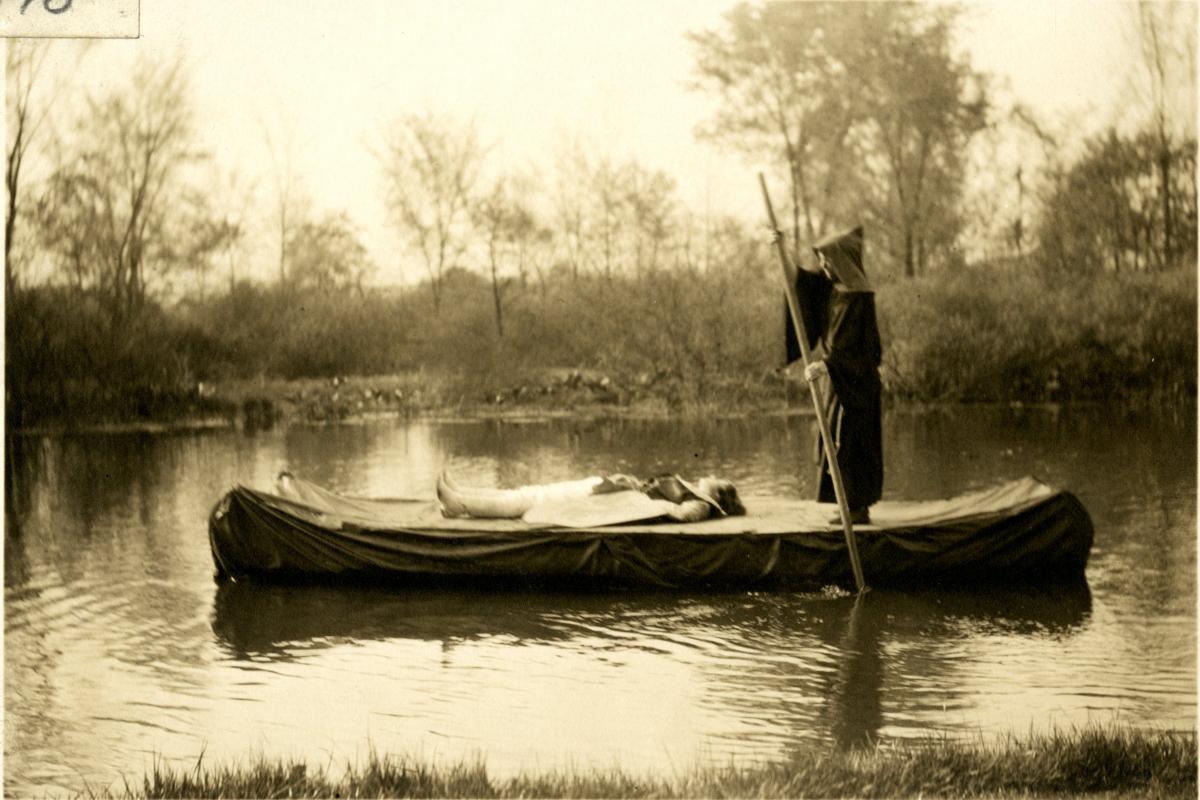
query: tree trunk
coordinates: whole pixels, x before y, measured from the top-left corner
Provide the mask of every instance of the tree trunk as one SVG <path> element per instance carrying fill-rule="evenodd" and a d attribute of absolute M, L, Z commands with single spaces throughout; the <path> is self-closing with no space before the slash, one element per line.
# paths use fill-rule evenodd
<path fill-rule="evenodd" d="M 504 334 L 503 326 L 502 303 L 502 299 L 500 287 L 496 273 L 495 267 L 493 265 L 492 274 L 492 283 L 494 304 L 496 325 L 498 338 L 503 338 Z"/>
<path fill-rule="evenodd" d="M 14 282 L 11 255 L 11 245 L 13 232 L 12 215 L 13 211 L 10 211 L 10 216 L 6 223 L 5 258 L 5 288 L 6 296 L 11 302 L 11 297 L 14 287 Z"/>
<path fill-rule="evenodd" d="M 286 284 L 286 258 L 287 240 L 287 218 L 286 211 L 280 212 L 280 243 L 279 266 L 279 284 L 282 289 Z"/>
<path fill-rule="evenodd" d="M 440 316 L 440 305 L 442 289 L 441 283 L 445 272 L 446 238 L 443 235 L 438 242 L 436 269 L 430 268 L 430 285 L 433 298 L 435 318 Z"/>
<path fill-rule="evenodd" d="M 1170 186 L 1171 162 L 1171 155 L 1168 142 L 1164 140 L 1160 144 L 1159 166 L 1161 182 L 1161 202 L 1163 218 L 1163 244 L 1161 257 L 1159 261 L 1160 269 L 1167 269 L 1173 260 L 1174 250 L 1174 230 L 1171 207 Z"/>
<path fill-rule="evenodd" d="M 439 278 L 431 277 L 430 286 L 434 309 L 435 316 L 439 316 L 440 314 L 441 287 Z"/>
<path fill-rule="evenodd" d="M 904 228 L 904 271 L 905 277 L 910 278 L 914 277 L 915 273 L 914 260 L 914 243 L 912 227 L 910 223 L 906 222 Z"/>
<path fill-rule="evenodd" d="M 799 265 L 801 258 L 800 220 L 800 213 L 803 209 L 806 236 L 810 245 L 816 241 L 816 233 L 812 218 L 811 204 L 806 180 L 802 165 L 797 159 L 791 162 L 793 205 L 793 261 Z"/>
<path fill-rule="evenodd" d="M 502 300 L 500 287 L 498 279 L 498 273 L 497 262 L 494 244 L 489 244 L 489 257 L 491 273 L 491 279 L 497 332 L 498 338 L 502 339 L 504 334 L 503 329 L 502 306 Z"/>
<path fill-rule="evenodd" d="M 611 235 L 606 223 L 604 238 L 604 275 L 606 281 L 611 281 Z"/>
<path fill-rule="evenodd" d="M 14 283 L 12 269 L 11 250 L 15 228 L 17 212 L 17 193 L 20 164 L 19 160 L 14 164 L 10 163 L 7 176 L 8 200 L 8 212 L 5 225 L 6 232 L 4 253 L 5 261 L 5 281 L 6 293 L 11 293 Z M 18 131 L 18 141 L 22 132 Z"/>

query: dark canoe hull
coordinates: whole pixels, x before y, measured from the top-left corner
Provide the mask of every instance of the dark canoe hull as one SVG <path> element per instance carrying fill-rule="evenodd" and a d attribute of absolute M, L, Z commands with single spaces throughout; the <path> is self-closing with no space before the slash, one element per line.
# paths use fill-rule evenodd
<path fill-rule="evenodd" d="M 467 582 L 472 584 L 702 586 L 817 588 L 828 585 L 854 586 L 842 529 L 826 522 L 837 507 L 775 498 L 747 498 L 748 516 L 687 524 L 644 524 L 582 529 L 531 526 L 518 521 L 442 519 L 433 501 L 360 499 L 336 495 L 304 481 L 290 481 L 285 496 L 237 486 L 220 500 L 210 516 L 209 537 L 218 577 L 275 581 L 385 581 L 418 584 Z M 1084 575 L 1094 531 L 1086 510 L 1074 496 L 1027 478 L 949 500 L 918 503 L 879 503 L 873 510 L 873 524 L 855 530 L 867 582 L 873 586 L 945 585 L 982 582 L 1019 584 Z"/>

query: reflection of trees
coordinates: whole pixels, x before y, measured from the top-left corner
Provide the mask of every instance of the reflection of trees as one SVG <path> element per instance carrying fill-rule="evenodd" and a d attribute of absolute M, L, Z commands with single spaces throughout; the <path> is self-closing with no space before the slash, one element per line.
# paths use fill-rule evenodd
<path fill-rule="evenodd" d="M 295 426 L 285 432 L 285 466 L 295 474 L 324 486 L 343 487 L 349 494 L 363 494 L 362 485 L 367 469 L 376 453 L 380 438 L 380 431 L 366 426 L 341 426 L 322 428 Z M 432 495 L 432 482 L 429 488 Z"/>
<path fill-rule="evenodd" d="M 1049 484 L 1074 491 L 1093 517 L 1096 535 L 1091 584 L 1098 587 L 1104 562 L 1110 558 L 1144 573 L 1136 584 L 1156 587 L 1144 596 L 1157 607 L 1165 596 L 1191 607 L 1195 596 L 1194 537 L 1195 525 L 1196 449 L 1195 406 L 1186 403 L 1181 409 L 1144 410 L 1089 407 L 945 407 L 934 410 L 891 410 L 885 423 L 886 497 L 920 500 L 948 496 L 1032 473 Z"/>
<path fill-rule="evenodd" d="M 172 448 L 162 447 L 164 440 L 151 434 L 126 434 L 102 435 L 67 436 L 55 441 L 56 453 L 52 491 L 70 508 L 81 523 L 75 533 L 86 538 L 92 537 L 99 521 L 122 515 L 132 508 L 136 510 L 138 521 L 145 526 L 154 516 L 154 505 L 162 490 L 162 478 L 171 472 Z"/>
<path fill-rule="evenodd" d="M 620 471 L 644 476 L 676 471 L 694 478 L 712 473 L 733 480 L 744 494 L 774 494 L 810 496 L 812 476 L 812 418 L 777 416 L 764 419 L 732 419 L 680 422 L 660 419 L 550 419 L 531 421 L 494 419 L 468 422 L 364 425 L 321 428 L 295 426 L 282 433 L 286 454 L 272 469 L 288 468 L 298 476 L 341 492 L 382 496 L 432 496 L 436 473 L 448 464 L 464 482 L 510 486 Z"/>
<path fill-rule="evenodd" d="M 88 714 L 117 716 L 123 700 L 150 703 L 161 693 L 197 694 L 196 686 L 210 679 L 201 666 L 209 656 L 203 611 L 209 595 L 203 588 L 212 565 L 203 538 L 203 519 L 212 497 L 204 482 L 221 479 L 207 459 L 215 446 L 220 465 L 236 460 L 226 448 L 240 444 L 240 438 L 112 434 L 43 437 L 8 435 L 6 454 L 5 617 L 7 715 L 6 735 L 16 781 L 47 781 L 48 767 L 39 754 L 56 753 L 63 769 L 90 750 Z M 151 725 L 165 721 L 160 710 Z"/>
<path fill-rule="evenodd" d="M 94 616 L 101 619 L 106 652 L 130 663 L 193 661 L 200 656 L 188 653 L 187 639 L 173 635 L 196 625 L 197 596 L 180 578 L 200 565 L 206 574 L 211 564 L 202 537 L 204 515 L 210 502 L 203 487 L 180 479 L 181 460 L 202 450 L 191 436 L 169 437 L 147 434 L 92 434 L 60 437 L 9 437 L 10 474 L 17 477 L 8 491 L 6 516 L 19 522 L 6 528 L 6 622 L 59 636 L 64 626 L 95 625 Z M 54 610 L 63 602 L 78 607 L 65 617 Z M 34 573 L 38 580 L 26 587 Z"/>
<path fill-rule="evenodd" d="M 616 472 L 645 475 L 675 472 L 691 476 L 716 474 L 736 482 L 743 493 L 794 492 L 797 452 L 805 460 L 803 474 L 807 478 L 811 443 L 808 421 L 774 417 L 767 419 L 690 420 L 685 426 L 670 420 L 604 419 L 550 420 L 534 424 L 515 424 L 498 419 L 470 425 L 445 425 L 435 428 L 435 440 L 451 458 L 495 460 L 497 485 L 510 485 Z"/>
<path fill-rule="evenodd" d="M 32 509 L 35 486 L 46 479 L 46 471 L 43 442 L 40 438 L 8 433 L 5 438 L 5 527 L 4 531 L 5 587 L 20 585 L 28 579 L 28 570 L 23 533 L 25 523 Z"/>

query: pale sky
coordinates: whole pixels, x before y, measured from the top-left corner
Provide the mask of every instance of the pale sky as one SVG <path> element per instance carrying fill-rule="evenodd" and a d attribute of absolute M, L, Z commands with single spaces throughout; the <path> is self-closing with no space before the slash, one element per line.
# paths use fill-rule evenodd
<path fill-rule="evenodd" d="M 384 215 L 378 164 L 367 148 L 387 122 L 404 112 L 428 109 L 475 120 L 484 140 L 494 143 L 493 163 L 551 167 L 556 143 L 578 137 L 588 152 L 667 171 L 677 180 L 679 201 L 699 212 L 731 213 L 755 221 L 761 213 L 753 166 L 693 137 L 712 106 L 706 96 L 686 90 L 693 60 L 684 33 L 717 25 L 731 2 L 667 0 L 481 0 L 453 2 L 379 0 L 280 2 L 261 0 L 142 0 L 141 40 L 98 43 L 85 56 L 73 82 L 80 87 L 120 83 L 133 55 L 146 49 L 168 58 L 179 52 L 190 66 L 202 141 L 219 162 L 258 182 L 262 217 L 269 215 L 273 194 L 264 128 L 278 139 L 290 131 L 298 169 L 318 210 L 348 210 L 378 266 L 377 282 L 419 278 L 421 270 L 401 253 Z M 1134 59 L 1120 29 L 1121 3 L 1060 0 L 1056 2 L 1005 2 L 970 6 L 962 43 L 979 69 L 995 74 L 1019 98 L 1052 121 L 1070 120 L 1074 131 L 1095 130 L 1109 123 Z"/>

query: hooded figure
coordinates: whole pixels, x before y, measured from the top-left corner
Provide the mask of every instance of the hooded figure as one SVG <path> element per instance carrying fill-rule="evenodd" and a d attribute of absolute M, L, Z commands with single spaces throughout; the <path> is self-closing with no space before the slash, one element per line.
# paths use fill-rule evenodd
<path fill-rule="evenodd" d="M 830 425 L 853 522 L 866 523 L 869 519 L 868 508 L 881 497 L 883 480 L 880 365 L 882 350 L 877 324 L 873 291 L 863 268 L 863 229 L 858 227 L 822 238 L 813 248 L 821 267 L 821 273 L 797 269 L 796 289 L 811 350 L 812 364 L 822 363 L 827 377 L 818 378 L 822 408 Z M 818 502 L 836 502 L 836 498 L 822 443 L 818 437 Z M 789 315 L 785 329 L 787 360 L 789 364 L 802 356 Z"/>

